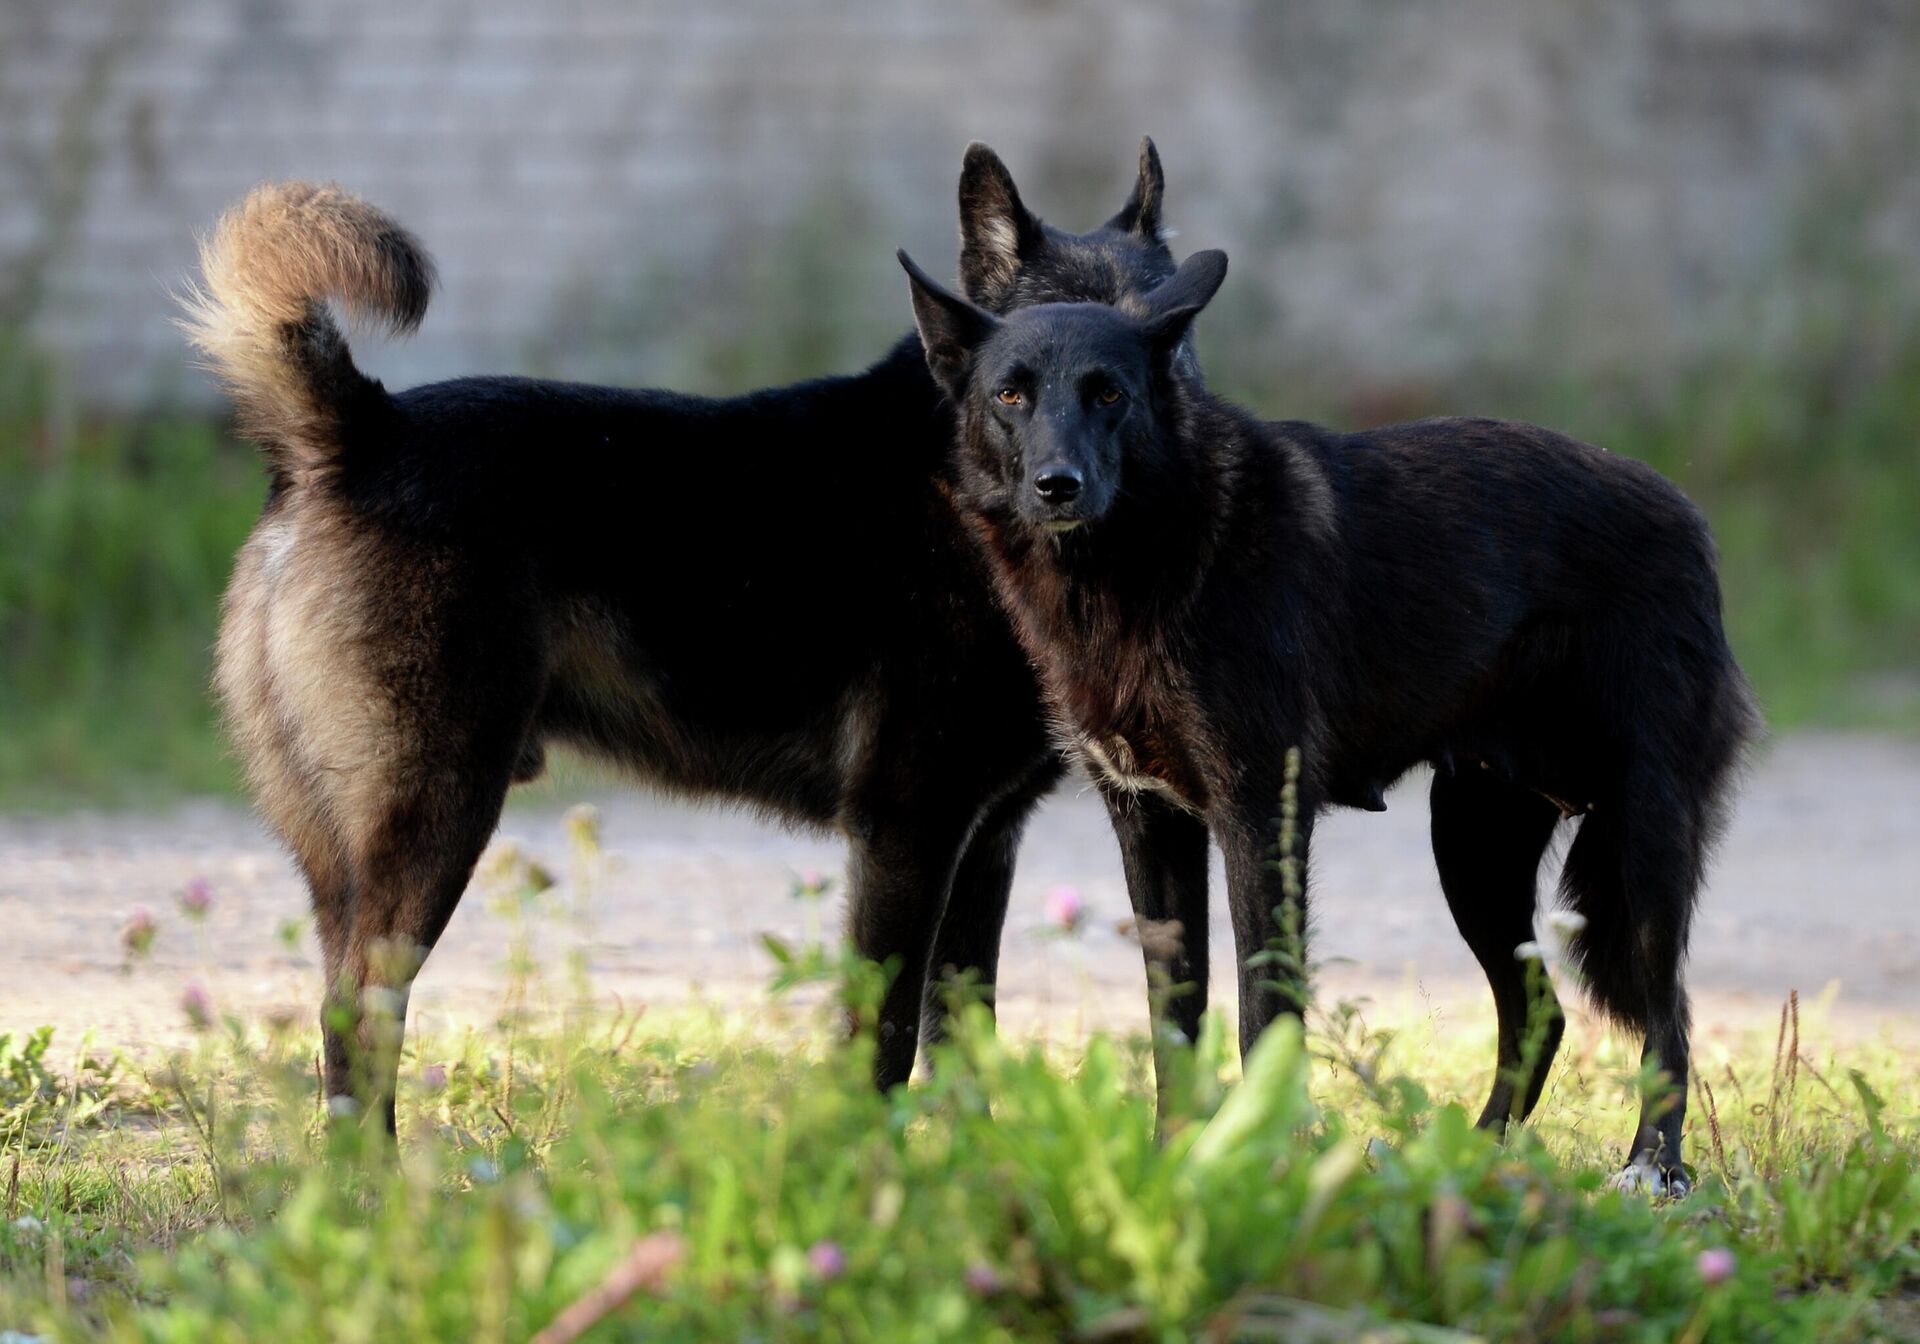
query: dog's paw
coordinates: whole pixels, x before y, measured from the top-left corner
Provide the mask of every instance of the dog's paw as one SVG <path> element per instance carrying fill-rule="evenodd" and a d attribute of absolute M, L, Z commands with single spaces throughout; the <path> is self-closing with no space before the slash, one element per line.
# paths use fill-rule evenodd
<path fill-rule="evenodd" d="M 1630 1194 L 1643 1195 L 1652 1200 L 1670 1200 L 1684 1198 L 1691 1191 L 1691 1181 L 1683 1167 L 1661 1167 L 1650 1154 L 1639 1154 L 1608 1181 L 1608 1188 Z"/>

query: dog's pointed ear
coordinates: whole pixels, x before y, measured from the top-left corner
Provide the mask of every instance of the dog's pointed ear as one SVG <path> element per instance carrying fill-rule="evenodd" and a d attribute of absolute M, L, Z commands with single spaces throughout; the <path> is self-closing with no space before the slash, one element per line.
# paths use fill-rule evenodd
<path fill-rule="evenodd" d="M 1000 325 L 997 318 L 943 288 L 915 264 L 904 249 L 895 253 L 910 280 L 915 321 L 931 373 L 948 395 L 958 400 L 964 388 L 973 351 Z"/>
<path fill-rule="evenodd" d="M 993 150 L 976 140 L 967 147 L 959 184 L 960 252 L 960 282 L 965 295 L 975 303 L 992 308 L 1003 302 L 1027 257 L 1045 239 L 1041 220 L 1024 206 L 1008 169 Z"/>
<path fill-rule="evenodd" d="M 1108 223 L 1107 227 L 1134 234 L 1148 241 L 1157 241 L 1160 237 L 1162 208 L 1164 197 L 1164 177 L 1157 149 L 1150 137 L 1142 137 L 1137 181 L 1125 205 Z"/>
<path fill-rule="evenodd" d="M 1195 317 L 1203 310 L 1218 291 L 1226 275 L 1228 260 L 1224 251 L 1208 250 L 1194 254 L 1181 264 L 1174 275 L 1148 294 L 1144 300 L 1147 311 L 1146 324 L 1155 349 L 1163 353 L 1172 351 L 1187 334 Z"/>

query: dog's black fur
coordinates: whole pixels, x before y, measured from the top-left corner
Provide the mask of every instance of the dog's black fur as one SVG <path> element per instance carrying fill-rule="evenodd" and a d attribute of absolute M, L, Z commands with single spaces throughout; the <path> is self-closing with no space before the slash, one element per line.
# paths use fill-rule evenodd
<path fill-rule="evenodd" d="M 1444 892 L 1497 1000 L 1500 1069 L 1481 1122 L 1498 1127 L 1531 1111 L 1560 1035 L 1556 1005 L 1542 1056 L 1521 1079 L 1529 985 L 1515 946 L 1533 939 L 1536 869 L 1562 815 L 1581 817 L 1564 865 L 1563 894 L 1586 922 L 1573 947 L 1598 1005 L 1643 1036 L 1672 1091 L 1647 1098 L 1630 1152 L 1629 1177 L 1675 1193 L 1685 1186 L 1679 1151 L 1688 1072 L 1688 1004 L 1681 977 L 1691 913 L 1732 770 L 1758 718 L 1723 632 L 1714 548 L 1702 517 L 1675 487 L 1647 467 L 1532 426 L 1479 419 L 1437 420 L 1345 435 L 1302 423 L 1263 423 L 1199 389 L 1175 368 L 1190 322 L 1224 278 L 1225 256 L 1202 252 L 1130 313 L 1095 304 L 1041 305 L 999 319 L 942 290 L 905 260 L 928 363 L 960 410 L 954 465 L 959 501 L 1067 737 L 1111 796 L 1124 831 L 1129 794 L 1154 828 L 1181 809 L 1203 819 L 1225 854 L 1240 979 L 1242 1048 L 1293 998 L 1253 960 L 1279 936 L 1285 877 L 1273 859 L 1287 750 L 1301 749 L 1299 861 L 1316 811 L 1330 804 L 1380 808 L 1383 790 L 1417 762 L 1433 763 L 1432 836 Z M 1189 930 L 1204 927 L 1202 906 L 1174 911 Z"/>
<path fill-rule="evenodd" d="M 510 781 L 538 775 L 545 743 L 565 743 L 683 794 L 740 800 L 787 821 L 837 828 L 850 839 L 849 922 L 859 952 L 898 966 L 880 1013 L 876 1079 L 884 1087 L 910 1075 L 919 1034 L 941 1030 L 938 972 L 957 967 L 992 985 L 1017 844 L 1032 806 L 1061 773 L 1033 675 L 954 512 L 945 468 L 955 426 L 912 335 L 869 371 L 724 400 L 508 378 L 467 378 L 392 394 L 357 370 L 321 299 L 341 295 L 405 327 L 423 311 L 431 270 L 415 242 L 390 219 L 342 192 L 296 185 L 264 189 L 225 221 L 205 255 L 209 292 L 196 300 L 190 332 L 228 383 L 273 472 L 270 499 L 228 591 L 218 681 L 262 806 L 309 877 L 334 992 L 407 987 L 413 966 L 384 970 L 379 949 L 397 944 L 424 956 L 444 927 L 495 824 Z M 1079 236 L 1047 227 L 1024 206 L 1004 165 L 982 145 L 969 149 L 961 181 L 962 241 L 981 301 L 997 308 L 1068 298 L 1108 301 L 1151 290 L 1174 271 L 1159 233 L 1160 163 L 1146 142 L 1133 195 L 1109 224 Z M 363 1079 L 330 1013 L 325 1054 L 328 1091 L 392 1107 L 391 1077 Z"/>

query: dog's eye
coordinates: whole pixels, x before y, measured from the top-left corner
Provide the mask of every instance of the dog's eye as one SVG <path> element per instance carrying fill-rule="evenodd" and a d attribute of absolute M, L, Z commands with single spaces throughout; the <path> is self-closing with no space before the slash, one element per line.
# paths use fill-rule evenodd
<path fill-rule="evenodd" d="M 1124 394 L 1118 387 L 1109 386 L 1097 394 L 1097 401 L 1104 406 L 1112 406 L 1121 400 Z"/>
<path fill-rule="evenodd" d="M 1020 391 L 1012 387 L 1003 387 L 997 394 L 998 399 L 1003 405 L 1014 406 L 1021 404 L 1024 398 Z"/>

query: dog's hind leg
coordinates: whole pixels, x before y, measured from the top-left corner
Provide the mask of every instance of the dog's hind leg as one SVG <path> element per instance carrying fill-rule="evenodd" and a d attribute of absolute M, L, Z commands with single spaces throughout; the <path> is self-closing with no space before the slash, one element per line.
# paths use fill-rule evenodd
<path fill-rule="evenodd" d="M 1643 1096 L 1640 1117 L 1619 1185 L 1677 1196 L 1688 1188 L 1680 1150 L 1689 1078 L 1689 1003 L 1681 976 L 1693 906 L 1703 867 L 1704 829 L 1690 804 L 1670 788 L 1629 788 L 1625 806 L 1600 808 L 1585 818 L 1569 852 L 1562 880 L 1565 892 L 1586 923 L 1572 944 L 1593 996 L 1600 1008 L 1644 1039 L 1643 1072 L 1656 1077 Z"/>
<path fill-rule="evenodd" d="M 394 1094 L 400 1041 L 412 982 L 446 926 L 498 821 L 516 755 L 513 742 L 492 753 L 464 753 L 413 771 L 392 786 L 377 814 L 360 818 L 351 842 L 345 918 L 321 922 L 328 987 L 323 1018 L 325 1076 L 330 1108 L 341 1108 L 338 1098 L 381 1109 L 389 1133 L 395 1129 Z"/>
<path fill-rule="evenodd" d="M 1485 972 L 1495 1000 L 1498 1036 L 1497 1068 L 1490 1094 L 1477 1124 L 1502 1130 L 1508 1123 L 1524 1121 L 1536 1104 L 1562 1036 L 1564 1020 L 1550 981 L 1540 973 L 1530 985 L 1529 964 L 1516 958 L 1516 948 L 1534 938 L 1537 872 L 1560 812 L 1550 801 L 1479 770 L 1436 771 L 1431 791 L 1431 837 L 1442 888 L 1459 931 Z"/>
<path fill-rule="evenodd" d="M 542 688 L 533 624 L 508 595 L 476 584 L 469 594 L 449 583 L 418 580 L 405 601 L 377 604 L 351 588 L 343 600 L 326 590 L 289 616 L 279 669 L 286 710 L 324 816 L 345 860 L 338 917 L 320 920 L 327 980 L 323 1013 L 325 1080 L 331 1108 L 377 1109 L 393 1129 L 394 1082 L 411 983 L 448 921 L 499 818 Z M 348 635 L 321 642 L 331 627 Z M 316 901 L 335 899 L 316 886 Z"/>
<path fill-rule="evenodd" d="M 850 940 L 861 957 L 894 968 L 878 1010 L 874 1072 L 876 1085 L 883 1091 L 909 1080 L 917 1051 L 929 961 L 945 904 L 975 810 L 948 799 L 915 798 L 900 791 L 875 790 L 858 810 L 859 820 L 850 829 L 848 927 Z"/>
<path fill-rule="evenodd" d="M 972 977 L 974 992 L 990 1013 L 994 1010 L 997 970 L 1018 848 L 1028 821 L 1039 800 L 1060 776 L 1060 766 L 1051 762 L 993 804 L 977 824 L 960 857 L 935 936 L 922 1003 L 920 1039 L 924 1046 L 943 1040 L 947 1034 L 950 992 L 957 977 Z"/>

